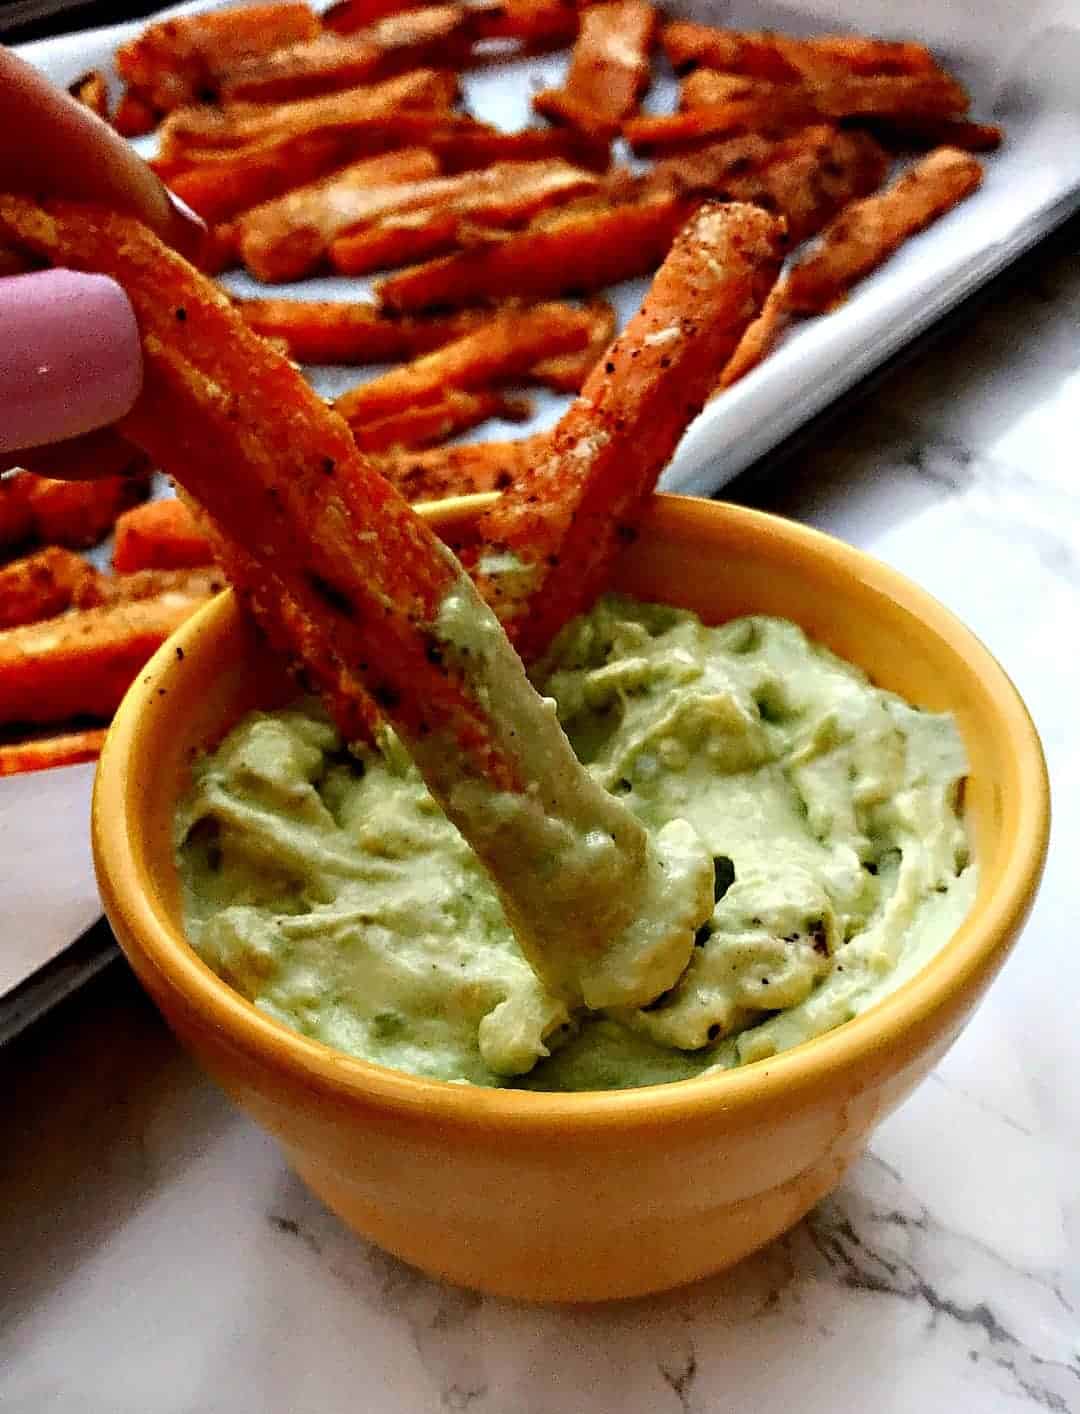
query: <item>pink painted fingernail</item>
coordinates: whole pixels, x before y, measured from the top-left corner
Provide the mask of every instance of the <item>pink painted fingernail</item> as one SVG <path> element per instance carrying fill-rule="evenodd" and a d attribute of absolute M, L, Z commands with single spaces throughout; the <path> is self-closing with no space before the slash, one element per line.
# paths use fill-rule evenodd
<path fill-rule="evenodd" d="M 142 384 L 142 361 L 138 329 L 130 303 L 119 285 L 107 277 L 57 269 L 0 279 L 0 450 L 12 450 L 57 442 L 112 423 L 131 410 Z"/>

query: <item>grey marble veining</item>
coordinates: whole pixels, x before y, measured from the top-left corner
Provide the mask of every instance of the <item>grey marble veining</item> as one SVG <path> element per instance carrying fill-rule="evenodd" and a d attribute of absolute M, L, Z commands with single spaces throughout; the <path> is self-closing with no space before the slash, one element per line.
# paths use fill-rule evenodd
<path fill-rule="evenodd" d="M 0 1408 L 13 1414 L 260 1414 L 468 1410 L 483 1414 L 663 1414 L 977 1411 L 1080 1411 L 1080 958 L 1074 937 L 1076 856 L 1080 848 L 1080 756 L 1075 725 L 1080 694 L 1080 480 L 1076 471 L 1080 385 L 1080 262 L 1069 252 L 1045 261 L 978 318 L 889 382 L 755 499 L 853 540 L 912 575 L 969 621 L 1016 679 L 1043 734 L 1055 791 L 1055 830 L 1046 882 L 1023 940 L 968 1030 L 927 1083 L 883 1127 L 842 1188 L 785 1238 L 728 1273 L 662 1298 L 576 1309 L 531 1308 L 445 1288 L 355 1240 L 291 1177 L 273 1143 L 241 1118 L 177 1050 L 133 985 L 119 969 L 0 1057 L 5 1125 L 0 1163 Z"/>

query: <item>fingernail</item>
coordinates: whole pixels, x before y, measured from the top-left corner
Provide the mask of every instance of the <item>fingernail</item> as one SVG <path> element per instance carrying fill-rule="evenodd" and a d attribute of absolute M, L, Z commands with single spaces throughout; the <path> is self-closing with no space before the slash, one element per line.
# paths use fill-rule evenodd
<path fill-rule="evenodd" d="M 132 408 L 142 386 L 142 360 L 139 333 L 133 310 L 121 286 L 107 277 L 59 269 L 34 272 L 0 280 L 0 409 L 0 450 L 10 450 L 54 443 L 115 422 Z"/>
<path fill-rule="evenodd" d="M 167 187 L 163 188 L 170 210 L 170 228 L 165 237 L 169 244 L 193 264 L 200 267 L 207 246 L 208 234 L 206 224 L 183 200 Z"/>

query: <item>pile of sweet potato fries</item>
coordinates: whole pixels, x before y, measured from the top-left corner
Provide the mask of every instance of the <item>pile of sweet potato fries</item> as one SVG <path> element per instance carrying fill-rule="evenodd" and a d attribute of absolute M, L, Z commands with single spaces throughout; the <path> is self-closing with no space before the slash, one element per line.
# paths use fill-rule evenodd
<path fill-rule="evenodd" d="M 546 567 L 569 555 L 578 608 L 594 593 L 611 545 L 703 402 L 750 371 L 795 321 L 827 312 L 903 243 L 969 195 L 982 179 L 976 154 L 998 146 L 1001 130 L 969 119 L 966 91 L 925 46 L 854 35 L 790 36 L 668 21 L 646 0 L 468 0 L 443 5 L 406 0 L 343 0 L 322 16 L 292 0 L 155 22 L 116 55 L 124 91 L 114 111 L 103 75 L 89 73 L 70 90 L 127 136 L 157 131 L 157 172 L 208 221 L 210 273 L 240 266 L 266 285 L 324 274 L 379 277 L 374 300 L 235 299 L 233 325 L 263 337 L 258 346 L 302 365 L 397 365 L 345 392 L 335 404 L 354 445 L 408 501 L 494 488 L 511 494 L 488 517 L 485 535 L 531 567 L 510 592 L 473 569 L 522 652 L 537 653 L 574 605 L 546 588 Z M 184 480 L 184 468 L 128 428 L 25 455 L 0 490 L 0 649 L 0 774 L 92 757 L 106 722 L 147 654 L 219 585 L 220 536 L 183 500 L 146 500 L 153 466 Z M 705 357 L 682 291 L 673 294 L 669 322 L 633 350 L 638 369 L 631 389 L 611 348 L 617 321 L 606 287 L 657 271 L 702 203 L 757 206 L 777 218 L 789 263 L 732 343 L 732 323 Z M 534 95 L 535 124 L 505 133 L 462 109 L 460 75 L 468 69 L 570 46 L 564 83 Z M 451 443 L 492 417 L 529 420 L 528 386 L 581 395 L 554 431 L 507 442 Z M 640 104 L 665 60 L 680 78 L 678 112 L 642 114 Z M 162 339 L 190 334 L 181 276 L 157 290 L 172 320 Z M 612 406 L 647 435 L 592 445 Z M 113 533 L 113 574 L 101 573 L 75 553 Z M 51 259 L 13 220 L 2 243 Z M 80 463 L 98 479 L 63 482 Z M 257 603 L 271 594 L 264 578 L 250 592 Z M 243 582 L 243 564 L 225 556 L 231 576 Z"/>

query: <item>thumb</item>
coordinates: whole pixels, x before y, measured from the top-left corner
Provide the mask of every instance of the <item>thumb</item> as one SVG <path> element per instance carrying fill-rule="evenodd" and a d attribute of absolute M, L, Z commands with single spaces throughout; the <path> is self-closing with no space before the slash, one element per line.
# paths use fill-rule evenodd
<path fill-rule="evenodd" d="M 0 344 L 0 452 L 58 442 L 112 423 L 132 409 L 142 383 L 141 347 L 134 314 L 122 288 L 108 277 L 62 270 L 41 271 L 0 279 L 0 327 L 5 332 Z"/>

